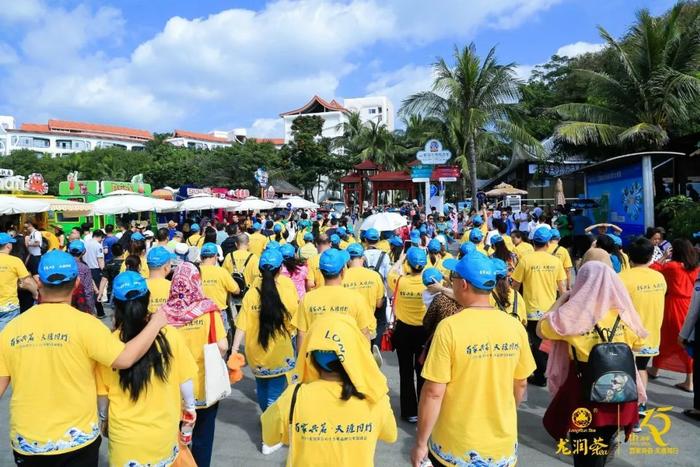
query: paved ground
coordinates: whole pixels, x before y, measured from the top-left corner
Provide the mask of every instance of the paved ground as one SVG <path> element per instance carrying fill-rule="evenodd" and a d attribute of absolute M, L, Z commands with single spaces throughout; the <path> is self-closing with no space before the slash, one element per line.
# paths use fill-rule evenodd
<path fill-rule="evenodd" d="M 633 443 L 623 444 L 618 451 L 616 459 L 608 465 L 622 467 L 639 466 L 643 467 L 662 466 L 667 467 L 699 465 L 700 449 L 700 424 L 684 417 L 681 412 L 692 405 L 692 395 L 673 388 L 673 384 L 679 381 L 679 375 L 662 372 L 661 377 L 649 386 L 650 407 L 672 406 L 672 410 L 668 412 L 672 425 L 669 431 L 662 438 L 669 448 L 677 448 L 677 454 L 634 454 L 630 449 L 657 447 L 647 430 L 640 434 L 642 439 Z M 286 448 L 266 457 L 259 452 L 261 442 L 259 420 L 259 410 L 255 397 L 255 384 L 248 372 L 246 378 L 234 386 L 232 395 L 221 403 L 218 416 L 212 466 L 283 466 L 286 458 Z M 556 466 L 572 464 L 571 458 L 556 454 L 556 445 L 542 427 L 541 419 L 550 398 L 546 390 L 530 386 L 528 399 L 519 410 L 519 437 L 520 447 L 519 466 Z M 379 443 L 374 462 L 381 467 L 408 465 L 409 454 L 415 433 L 415 425 L 399 421 L 399 439 L 392 445 Z M 0 467 L 14 466 L 8 440 L 7 428 L 9 393 L 0 402 Z M 398 415 L 398 369 L 395 354 L 385 354 L 384 372 L 388 377 L 394 411 Z M 106 466 L 106 441 L 102 447 L 102 465 Z M 661 429 L 663 424 L 659 417 L 654 423 Z M 41 414 L 36 414 L 39 424 Z M 46 388 L 50 391 L 50 381 Z"/>

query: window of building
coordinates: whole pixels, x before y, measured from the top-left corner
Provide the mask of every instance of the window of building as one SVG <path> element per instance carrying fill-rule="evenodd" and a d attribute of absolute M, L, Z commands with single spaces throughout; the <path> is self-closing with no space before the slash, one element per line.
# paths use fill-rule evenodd
<path fill-rule="evenodd" d="M 372 114 L 376 114 L 377 110 L 378 109 L 373 108 L 369 108 L 371 109 L 368 109 L 368 113 L 374 115 Z"/>
<path fill-rule="evenodd" d="M 13 136 L 12 139 L 12 145 L 18 147 L 22 147 L 26 148 L 32 146 L 32 139 L 31 137 L 23 136 Z"/>
<path fill-rule="evenodd" d="M 144 151 L 145 149 L 145 147 L 140 145 L 135 145 L 130 149 L 133 151 Z"/>
<path fill-rule="evenodd" d="M 378 108 L 378 113 L 382 113 L 382 108 L 380 105 Z"/>
<path fill-rule="evenodd" d="M 72 149 L 72 141 L 70 140 L 56 140 L 56 145 L 57 149 Z"/>
<path fill-rule="evenodd" d="M 87 141 L 81 140 L 73 140 L 72 143 L 72 148 L 76 150 L 85 151 L 90 150 L 91 148 L 91 143 Z"/>
<path fill-rule="evenodd" d="M 45 138 L 33 138 L 32 145 L 36 148 L 46 148 L 50 147 L 50 140 Z"/>

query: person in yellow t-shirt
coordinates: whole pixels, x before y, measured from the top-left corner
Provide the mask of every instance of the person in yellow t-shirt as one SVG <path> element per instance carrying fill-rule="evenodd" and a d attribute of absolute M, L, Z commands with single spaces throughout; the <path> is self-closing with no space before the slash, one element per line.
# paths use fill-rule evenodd
<path fill-rule="evenodd" d="M 259 265 L 262 275 L 260 283 L 248 291 L 243 299 L 241 310 L 236 319 L 236 330 L 232 349 L 234 353 L 238 352 L 242 341 L 245 341 L 245 352 L 248 364 L 256 381 L 256 394 L 260 408 L 263 412 L 280 397 L 287 384 L 287 375 L 295 369 L 296 361 L 292 338 L 294 331 L 291 321 L 298 306 L 298 297 L 295 289 L 282 286 L 278 281 L 280 270 L 283 263 L 283 257 L 279 250 L 269 249 L 263 252 Z M 274 451 L 278 446 L 262 444 L 262 454 L 268 454 Z"/>
<path fill-rule="evenodd" d="M 147 262 L 149 269 L 149 277 L 146 281 L 150 295 L 148 310 L 151 313 L 155 312 L 158 308 L 166 302 L 169 296 L 171 283 L 166 277 L 171 271 L 171 261 L 172 255 L 165 247 L 157 246 L 148 251 L 147 258 Z"/>
<path fill-rule="evenodd" d="M 260 277 L 260 272 L 258 268 L 259 257 L 249 251 L 249 240 L 247 234 L 240 234 L 236 236 L 236 250 L 226 256 L 223 263 L 222 267 L 231 275 L 235 272 L 242 274 L 246 287 L 250 287 L 253 282 Z"/>
<path fill-rule="evenodd" d="M 488 226 L 487 222 L 488 218 L 488 212 L 484 209 L 481 215 L 475 215 L 472 219 L 472 228 L 469 229 L 465 229 L 460 242 L 465 242 L 470 240 L 470 235 L 473 230 L 478 230 L 482 233 L 482 238 L 485 237 L 488 232 Z"/>
<path fill-rule="evenodd" d="M 560 245 L 561 235 L 558 229 L 554 228 L 551 230 L 552 237 L 547 251 L 560 259 L 564 268 L 566 275 L 566 282 L 565 287 L 567 291 L 571 289 L 572 285 L 572 276 L 573 264 L 568 250 L 564 246 Z"/>
<path fill-rule="evenodd" d="M 189 246 L 200 247 L 203 243 L 203 238 L 200 232 L 200 228 L 199 224 L 195 223 L 190 226 L 191 235 L 187 238 L 186 243 Z"/>
<path fill-rule="evenodd" d="M 353 243 L 348 245 L 347 252 L 350 256 L 350 260 L 347 268 L 344 273 L 342 284 L 345 288 L 358 291 L 365 299 L 369 308 L 375 316 L 378 311 L 383 311 L 383 306 L 385 299 L 385 290 L 384 283 L 381 276 L 374 270 L 364 267 L 364 248 L 359 243 Z M 370 334 L 373 339 L 376 335 L 376 319 L 370 329 Z"/>
<path fill-rule="evenodd" d="M 78 269 L 74 258 L 66 252 L 54 250 L 43 255 L 38 266 L 39 287 L 42 302 L 11 321 L 0 333 L 0 398 L 12 382 L 9 430 L 11 445 L 18 463 L 33 465 L 40 458 L 43 465 L 74 465 L 74 459 L 89 465 L 97 465 L 101 438 L 96 400 L 95 363 L 118 369 L 127 369 L 142 358 L 166 323 L 165 315 L 161 312 L 154 313 L 142 331 L 126 344 L 113 335 L 107 327 L 94 317 L 70 306 L 72 294 L 77 285 Z M 51 390 L 47 392 L 46 381 L 51 383 Z"/>
<path fill-rule="evenodd" d="M 417 361 L 427 339 L 426 333 L 422 324 L 426 309 L 423 299 L 423 293 L 427 287 L 423 284 L 421 273 L 427 262 L 427 255 L 425 250 L 419 247 L 413 246 L 402 254 L 389 273 L 388 284 L 395 298 L 392 304 L 396 320 L 394 328 L 393 340 L 399 363 L 401 418 L 411 423 L 416 423 L 418 400 L 424 380 L 419 376 L 421 368 Z M 410 273 L 404 276 L 402 266 L 405 258 L 410 268 Z"/>
<path fill-rule="evenodd" d="M 298 348 L 302 348 L 304 336 L 315 319 L 324 314 L 333 313 L 351 316 L 356 322 L 358 327 L 369 340 L 371 328 L 376 328 L 373 312 L 368 305 L 364 297 L 357 291 L 344 288 L 343 281 L 346 265 L 350 258 L 346 251 L 330 248 L 319 255 L 319 268 L 324 279 L 324 285 L 307 292 L 299 304 L 298 312 L 293 316 L 292 323 L 298 330 L 297 341 Z"/>
<path fill-rule="evenodd" d="M 200 267 L 204 295 L 213 301 L 221 311 L 224 318 L 224 328 L 226 329 L 230 339 L 233 339 L 233 335 L 231 330 L 234 318 L 233 311 L 229 307 L 229 295 L 234 296 L 240 294 L 240 288 L 229 273 L 225 269 L 218 265 L 218 251 L 216 243 L 205 243 L 202 247 L 200 253 L 201 260 Z"/>
<path fill-rule="evenodd" d="M 562 263 L 559 259 L 548 252 L 551 231 L 550 227 L 538 227 L 533 236 L 535 251 L 521 258 L 512 274 L 512 286 L 515 291 L 519 291 L 524 286 L 524 299 L 526 307 L 528 320 L 527 327 L 532 352 L 537 363 L 537 368 L 530 382 L 535 385 L 543 387 L 547 384 L 544 373 L 546 368 L 547 354 L 539 349 L 541 341 L 535 331 L 537 323 L 556 301 L 557 292 L 562 296 L 565 292 L 565 285 L 566 275 Z"/>
<path fill-rule="evenodd" d="M 397 426 L 389 401 L 386 378 L 380 371 L 366 348 L 366 340 L 351 317 L 340 315 L 325 315 L 314 321 L 309 330 L 307 344 L 301 347 L 298 365 L 302 382 L 287 388 L 280 398 L 262 414 L 263 442 L 269 445 L 284 443 L 290 445 L 286 466 L 339 466 L 348 465 L 373 466 L 377 441 L 395 442 L 397 438 Z"/>
<path fill-rule="evenodd" d="M 309 288 L 310 290 L 322 287 L 324 284 L 324 277 L 319 267 L 321 254 L 331 248 L 330 238 L 325 234 L 321 234 L 316 238 L 315 242 L 318 254 L 309 258 L 307 265 L 309 269 L 309 273 L 307 277 Z"/>
<path fill-rule="evenodd" d="M 146 279 L 149 277 L 150 273 L 147 262 L 147 256 L 145 237 L 139 232 L 135 232 L 131 235 L 129 247 L 129 254 L 120 267 L 120 272 L 125 272 L 130 265 L 137 268 L 141 275 Z M 131 263 L 136 260 L 133 258 L 129 258 L 130 256 L 134 256 L 138 258 L 138 265 Z"/>
<path fill-rule="evenodd" d="M 175 328 L 167 326 L 158 335 L 145 356 L 129 369 L 116 372 L 109 366 L 99 364 L 96 369 L 98 404 L 100 419 L 109 432 L 109 464 L 114 466 L 133 465 L 167 465 L 175 460 L 179 451 L 178 432 L 184 444 L 189 444 L 194 420 L 196 416 L 192 381 L 197 377 L 197 367 L 193 357 Z M 145 280 L 137 273 L 130 271 L 119 274 L 114 281 L 114 293 L 115 327 L 114 336 L 123 341 L 134 337 L 147 325 L 149 318 L 149 290 Z M 180 429 L 181 414 L 183 419 L 183 425 Z"/>
<path fill-rule="evenodd" d="M 303 234 L 303 246 L 299 250 L 299 256 L 304 259 L 309 260 L 313 257 L 319 254 L 315 244 L 314 243 L 314 238 L 312 232 L 307 232 Z"/>
<path fill-rule="evenodd" d="M 529 348 L 527 335 L 523 326 L 507 314 L 496 311 L 489 303 L 489 297 L 497 280 L 493 261 L 482 255 L 473 254 L 458 261 L 450 260 L 446 266 L 451 272 L 453 293 L 456 301 L 466 309 L 442 320 L 436 328 L 422 372 L 425 383 L 420 400 L 417 436 L 411 455 L 411 464 L 416 467 L 428 456 L 434 466 L 447 465 L 493 465 L 514 466 L 517 462 L 517 407 L 524 398 L 527 378 L 535 368 L 535 362 Z"/>
<path fill-rule="evenodd" d="M 486 250 L 484 242 L 484 235 L 481 229 L 476 228 L 471 230 L 469 234 L 468 241 L 472 243 L 476 246 L 476 251 L 485 255 L 486 255 Z"/>
<path fill-rule="evenodd" d="M 630 268 L 620 272 L 619 277 L 627 290 L 644 327 L 649 334 L 645 339 L 643 347 L 638 351 L 635 358 L 642 381 L 646 388 L 648 381 L 647 367 L 651 357 L 659 355 L 660 333 L 662 322 L 664 318 L 664 304 L 667 285 L 664 276 L 659 272 L 649 268 L 654 252 L 654 246 L 651 241 L 643 237 L 639 237 L 629 245 Z M 646 407 L 644 403 L 640 407 L 641 411 L 645 411 Z"/>
<path fill-rule="evenodd" d="M 270 239 L 266 236 L 261 233 L 262 226 L 259 222 L 255 222 L 252 227 L 254 232 L 249 236 L 249 251 L 259 257 L 262 253 Z"/>
<path fill-rule="evenodd" d="M 448 277 L 447 271 L 443 265 L 444 260 L 453 258 L 451 254 L 445 251 L 445 245 L 441 242 L 439 238 L 434 238 L 429 241 L 427 248 L 428 250 L 428 258 L 427 267 L 435 267 L 444 277 Z"/>
<path fill-rule="evenodd" d="M 522 232 L 518 231 L 512 231 L 511 234 L 511 238 L 513 242 L 513 248 L 511 251 L 516 255 L 516 259 L 519 261 L 525 256 L 535 251 L 532 245 L 526 241 L 525 236 Z"/>
<path fill-rule="evenodd" d="M 23 262 L 17 257 L 10 255 L 12 245 L 17 241 L 6 233 L 0 233 L 0 331 L 14 318 L 20 314 L 20 309 L 17 286 L 30 292 L 36 301 L 38 296 L 36 283 Z"/>
<path fill-rule="evenodd" d="M 506 262 L 498 258 L 491 257 L 495 270 L 497 282 L 489 298 L 490 305 L 499 309 L 519 320 L 525 326 L 527 326 L 527 319 L 526 308 L 524 300 L 520 293 L 516 291 L 510 286 L 508 266 Z"/>
<path fill-rule="evenodd" d="M 167 302 L 158 310 L 165 312 L 169 324 L 176 327 L 197 364 L 198 375 L 193 384 L 196 412 L 196 423 L 192 436 L 191 450 L 197 466 L 210 466 L 215 428 L 216 415 L 219 402 L 207 403 L 205 388 L 204 345 L 215 342 L 222 356 L 227 352 L 228 342 L 220 310 L 213 301 L 205 297 L 202 288 L 202 282 L 200 273 L 195 265 L 185 261 L 175 269 L 171 282 L 171 292 Z M 214 338 L 210 342 L 210 335 Z"/>

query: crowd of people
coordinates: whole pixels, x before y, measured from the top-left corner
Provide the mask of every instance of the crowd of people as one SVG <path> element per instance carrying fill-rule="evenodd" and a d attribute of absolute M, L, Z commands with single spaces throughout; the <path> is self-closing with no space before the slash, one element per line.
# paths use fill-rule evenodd
<path fill-rule="evenodd" d="M 664 369 L 685 375 L 677 390 L 693 393 L 699 374 L 697 360 L 700 293 L 698 250 L 687 238 L 665 242 L 663 229 L 650 229 L 645 236 L 629 236 L 614 224 L 596 224 L 580 210 L 533 207 L 423 213 L 410 203 L 401 209 L 407 224 L 388 231 L 369 227 L 371 212 L 354 215 L 299 210 L 276 214 L 256 213 L 216 220 L 202 217 L 151 229 L 148 222 L 135 221 L 95 228 L 89 225 L 44 235 L 31 220 L 0 233 L 0 397 L 11 386 L 9 437 L 16 464 L 24 466 L 96 466 L 102 437 L 108 438 L 110 466 L 182 465 L 210 466 L 219 404 L 228 392 L 214 392 L 219 365 L 228 365 L 226 387 L 240 379 L 240 367 L 246 364 L 254 380 L 261 417 L 262 455 L 289 445 L 288 465 L 373 465 L 377 440 L 392 444 L 397 438 L 397 423 L 391 406 L 382 353 L 395 349 L 399 363 L 399 418 L 416 426 L 411 465 L 515 465 L 518 458 L 517 407 L 527 396 L 527 386 L 547 387 L 553 395 L 542 422 L 560 450 L 583 442 L 592 449 L 570 450 L 576 466 L 605 465 L 618 438 L 639 430 L 648 405 L 647 384 Z M 685 415 L 700 421 L 700 398 L 697 394 Z"/>

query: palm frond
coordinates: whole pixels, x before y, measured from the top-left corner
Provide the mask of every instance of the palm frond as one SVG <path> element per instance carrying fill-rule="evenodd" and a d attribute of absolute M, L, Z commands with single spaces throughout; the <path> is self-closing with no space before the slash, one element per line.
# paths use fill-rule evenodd
<path fill-rule="evenodd" d="M 561 141 L 576 145 L 585 145 L 590 144 L 594 145 L 611 146 L 618 144 L 619 140 L 619 134 L 625 129 L 622 127 L 608 124 L 584 122 L 577 122 L 567 121 L 556 127 L 554 134 L 555 138 Z"/>
<path fill-rule="evenodd" d="M 618 136 L 618 139 L 623 143 L 633 144 L 642 143 L 655 145 L 655 149 L 662 148 L 668 141 L 668 133 L 660 126 L 647 123 L 640 123 L 622 131 Z"/>

